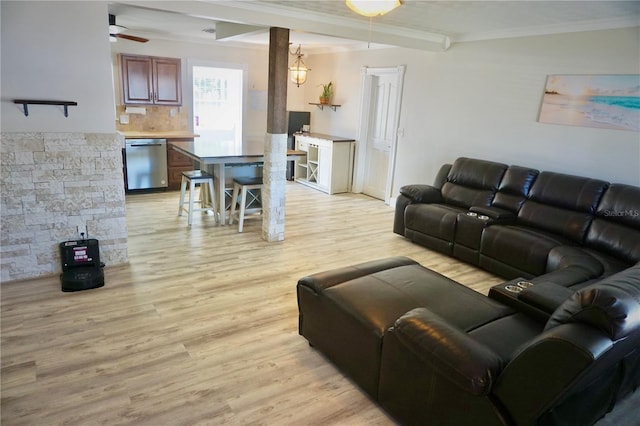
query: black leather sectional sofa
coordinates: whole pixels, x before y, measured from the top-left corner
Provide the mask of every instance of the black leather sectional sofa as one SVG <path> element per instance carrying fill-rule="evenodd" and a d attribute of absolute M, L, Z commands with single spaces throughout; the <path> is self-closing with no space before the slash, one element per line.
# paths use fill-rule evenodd
<path fill-rule="evenodd" d="M 492 290 L 492 296 L 546 318 L 567 298 L 577 290 L 640 262 L 640 188 L 593 179 L 469 158 L 459 158 L 451 165 L 444 165 L 439 172 L 434 185 L 411 185 L 402 187 L 396 205 L 393 230 L 416 243 L 473 264 L 507 279 L 526 279 L 535 285 L 514 294 L 506 290 L 510 282 Z"/>
<path fill-rule="evenodd" d="M 394 231 L 415 242 L 486 269 L 509 280 L 490 289 L 489 298 L 403 257 L 383 259 L 311 275 L 298 280 L 299 332 L 402 424 L 430 425 L 591 425 L 640 387 L 640 188 L 462 157 L 441 170 L 434 186 L 414 185 L 403 187 L 396 204 Z"/>

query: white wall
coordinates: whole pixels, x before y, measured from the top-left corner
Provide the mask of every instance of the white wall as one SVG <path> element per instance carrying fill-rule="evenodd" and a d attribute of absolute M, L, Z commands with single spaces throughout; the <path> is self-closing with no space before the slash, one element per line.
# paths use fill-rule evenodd
<path fill-rule="evenodd" d="M 307 62 L 312 70 L 305 92 L 306 102 L 316 102 L 320 83 L 332 80 L 335 86 L 334 102 L 344 105 L 335 112 L 312 110 L 312 130 L 342 136 L 357 137 L 361 74 L 362 66 L 386 66 L 407 65 L 400 124 L 405 136 L 399 138 L 393 196 L 397 195 L 400 186 L 411 183 L 431 183 L 440 165 L 461 156 L 477 157 L 553 171 L 599 178 L 614 182 L 640 185 L 640 135 L 636 132 L 543 124 L 536 122 L 547 74 L 640 74 L 640 28 L 636 28 L 456 44 L 446 53 L 431 53 L 397 48 L 311 56 Z"/>
<path fill-rule="evenodd" d="M 106 2 L 63 2 L 1 1 L 0 5 L 2 54 L 1 99 L 2 131 L 0 142 L 1 191 L 0 206 L 1 234 L 0 281 L 19 280 L 60 272 L 61 267 L 58 245 L 62 241 L 80 238 L 78 234 L 86 229 L 89 236 L 100 240 L 101 259 L 109 266 L 127 262 L 127 233 L 121 150 L 124 142 L 115 132 L 113 91 Z M 76 101 L 79 105 L 69 108 L 69 117 L 65 119 L 62 107 L 30 105 L 29 116 L 25 117 L 20 106 L 11 102 L 15 98 Z"/>
<path fill-rule="evenodd" d="M 1 73 L 2 87 L 1 110 L 2 132 L 37 131 L 60 132 L 115 132 L 113 90 L 109 51 L 107 2 L 100 2 L 4 1 L 0 2 L 1 12 L 1 50 L 2 54 Z M 13 99 L 34 99 L 76 101 L 79 105 L 69 107 L 69 117 L 65 118 L 61 106 L 29 106 L 29 116 L 25 117 L 21 106 L 13 103 Z"/>

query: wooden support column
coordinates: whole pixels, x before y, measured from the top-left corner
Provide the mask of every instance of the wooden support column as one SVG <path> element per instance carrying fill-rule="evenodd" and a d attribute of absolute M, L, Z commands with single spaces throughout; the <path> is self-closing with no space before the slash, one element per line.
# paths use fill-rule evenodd
<path fill-rule="evenodd" d="M 288 76 L 289 34 L 289 29 L 277 28 L 270 28 L 267 124 L 267 133 L 265 137 L 265 156 L 263 172 L 264 183 L 262 193 L 262 207 L 263 211 L 262 230 L 262 239 L 271 242 L 284 240 L 285 220 L 286 164 L 287 138 L 287 122 L 286 111 Z"/>

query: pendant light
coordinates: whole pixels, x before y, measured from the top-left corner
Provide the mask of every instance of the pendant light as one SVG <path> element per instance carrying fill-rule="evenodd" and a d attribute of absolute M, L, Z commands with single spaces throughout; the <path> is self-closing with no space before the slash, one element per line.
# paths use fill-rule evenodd
<path fill-rule="evenodd" d="M 301 45 L 299 45 L 294 53 L 290 51 L 290 54 L 296 57 L 294 61 L 293 66 L 289 68 L 290 76 L 290 80 L 297 85 L 297 87 L 305 83 L 307 78 L 307 74 L 310 70 L 304 63 L 302 59 L 303 54 L 301 52 Z"/>
<path fill-rule="evenodd" d="M 368 47 L 370 47 L 371 41 L 373 22 L 373 17 L 380 16 L 385 14 L 400 6 L 401 4 L 400 0 L 345 0 L 346 4 L 353 12 L 369 18 L 369 32 Z"/>
<path fill-rule="evenodd" d="M 346 0 L 346 5 L 353 11 L 363 16 L 370 17 L 380 16 L 385 14 L 401 5 L 400 0 Z"/>

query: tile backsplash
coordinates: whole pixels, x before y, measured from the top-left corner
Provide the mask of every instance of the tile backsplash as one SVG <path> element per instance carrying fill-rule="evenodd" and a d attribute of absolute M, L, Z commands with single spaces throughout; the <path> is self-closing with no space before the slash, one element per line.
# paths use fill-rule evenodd
<path fill-rule="evenodd" d="M 135 108 L 142 108 L 146 110 L 146 114 L 131 113 L 127 114 L 125 105 L 117 105 L 116 110 L 116 128 L 120 131 L 189 131 L 189 115 L 186 107 L 168 106 L 154 106 L 150 105 L 132 106 Z M 128 115 L 128 124 L 121 124 L 120 119 L 121 115 Z"/>

